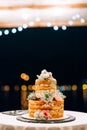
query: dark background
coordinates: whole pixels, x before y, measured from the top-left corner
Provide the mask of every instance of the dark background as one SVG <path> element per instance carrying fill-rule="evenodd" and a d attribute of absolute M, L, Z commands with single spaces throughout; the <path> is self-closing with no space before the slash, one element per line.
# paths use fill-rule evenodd
<path fill-rule="evenodd" d="M 58 31 L 54 31 L 53 28 L 29 28 L 21 32 L 18 32 L 15 34 L 10 33 L 10 34 L 6 36 L 3 34 L 4 35 L 0 37 L 0 86 L 7 84 L 10 84 L 12 88 L 16 84 L 20 85 L 25 83 L 20 77 L 20 74 L 23 72 L 29 75 L 30 76 L 30 80 L 26 82 L 26 84 L 34 84 L 35 78 L 36 80 L 36 75 L 40 73 L 42 69 L 47 69 L 47 70 L 52 72 L 54 77 L 58 80 L 58 85 L 63 85 L 68 84 L 72 85 L 73 84 L 77 84 L 78 86 L 78 90 L 80 89 L 82 81 L 83 82 L 86 78 L 87 80 L 87 27 L 68 27 L 67 30 L 63 31 L 60 27 Z M 73 96 L 66 99 L 65 109 L 69 109 L 85 111 L 86 111 L 86 103 L 84 109 L 82 109 L 82 105 L 84 104 L 82 97 L 82 92 L 73 94 L 71 91 L 68 96 L 72 94 Z M 2 107 L 0 110 L 5 110 L 10 109 L 19 108 L 20 104 L 18 104 L 18 107 L 15 107 L 19 101 L 17 101 L 20 95 L 19 93 L 17 98 L 14 91 L 14 97 L 17 99 L 14 104 L 12 108 L 10 106 L 6 108 L 5 106 L 8 106 L 8 101 L 10 105 L 11 104 L 12 104 L 11 96 L 13 96 L 13 95 L 12 91 L 9 96 L 5 95 L 8 98 L 4 99 L 6 103 L 6 99 L 8 100 L 7 105 L 1 101 Z M 3 97 L 3 93 L 1 92 L 0 91 L 1 97 Z M 71 104 L 68 107 L 67 104 Z M 72 105 L 74 105 L 73 109 Z"/>
<path fill-rule="evenodd" d="M 59 84 L 68 84 L 79 83 L 85 78 L 87 78 L 87 31 L 87 27 L 69 27 L 68 29 L 64 31 L 60 28 L 58 31 L 54 31 L 53 28 L 37 28 L 27 29 L 21 32 L 17 32 L 16 34 L 11 34 L 11 33 L 7 36 L 4 35 L 0 37 L 0 82 L 11 82 L 13 83 L 20 82 L 19 75 L 23 72 L 29 74 L 30 78 L 29 83 L 34 83 L 35 77 L 36 79 L 36 74 L 40 74 L 41 70 L 43 69 L 47 69 L 47 70 L 52 72 L 55 77 L 58 81 Z"/>

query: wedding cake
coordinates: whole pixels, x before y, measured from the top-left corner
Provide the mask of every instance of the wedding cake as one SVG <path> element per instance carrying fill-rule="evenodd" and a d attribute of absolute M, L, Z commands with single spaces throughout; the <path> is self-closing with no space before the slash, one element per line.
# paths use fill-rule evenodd
<path fill-rule="evenodd" d="M 29 117 L 31 117 L 37 119 L 43 120 L 44 119 L 52 119 L 59 118 L 64 116 L 64 95 L 58 90 L 57 89 L 57 81 L 54 77 L 53 79 L 52 73 L 47 71 L 47 70 L 43 69 L 45 70 L 42 70 L 40 75 L 37 75 L 37 79 L 35 81 L 35 85 L 32 86 L 33 90 L 33 92 L 29 94 L 28 99 L 28 109 Z"/>

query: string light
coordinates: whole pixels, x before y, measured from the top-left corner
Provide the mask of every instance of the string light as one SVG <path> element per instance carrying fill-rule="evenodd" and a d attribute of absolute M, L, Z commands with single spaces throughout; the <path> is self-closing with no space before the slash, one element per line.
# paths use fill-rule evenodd
<path fill-rule="evenodd" d="M 13 28 L 11 31 L 13 34 L 17 32 L 16 28 Z"/>
<path fill-rule="evenodd" d="M 51 0 L 49 4 L 49 0 L 46 2 L 38 2 L 38 0 L 34 3 L 33 1 L 29 2 L 27 0 L 27 3 L 25 2 L 22 3 L 21 1 L 19 2 L 15 1 L 11 1 L 9 5 L 8 1 L 10 0 L 7 0 L 5 3 L 5 5 L 2 1 L 0 7 L 1 7 L 0 12 L 0 27 L 4 28 L 2 29 L 0 29 L 0 36 L 4 35 L 9 35 L 10 33 L 14 34 L 18 32 L 22 32 L 25 29 L 35 27 L 49 27 L 53 28 L 54 31 L 58 31 L 60 27 L 62 30 L 66 30 L 68 27 L 78 26 L 82 26 L 87 25 L 86 14 L 87 10 L 86 6 L 87 7 L 85 0 L 81 1 L 77 0 L 78 1 L 65 1 L 57 0 L 55 1 Z M 14 28 L 10 29 L 7 27 L 12 27 Z M 7 29 L 3 29 L 6 27 Z"/>
<path fill-rule="evenodd" d="M 47 25 L 47 27 L 51 27 L 52 26 L 51 22 L 48 22 Z"/>
<path fill-rule="evenodd" d="M 10 33 L 14 34 L 18 32 L 21 32 L 25 29 L 30 28 L 28 27 L 32 28 L 36 22 L 40 22 L 41 20 L 39 16 L 38 16 L 34 19 L 36 20 L 31 21 L 27 24 L 23 24 L 23 26 L 19 26 L 18 28 L 6 29 L 0 29 L 0 35 L 1 37 L 4 33 L 4 35 L 9 35 Z M 79 23 L 84 24 L 86 20 L 84 19 L 86 18 L 81 17 L 79 13 L 77 13 L 77 14 L 72 16 L 71 18 L 72 19 L 68 21 L 68 25 L 71 26 L 73 26 L 75 21 L 78 20 L 78 25 Z M 65 25 L 61 27 L 60 26 L 58 27 L 56 24 L 54 27 L 52 24 L 50 21 L 46 23 L 46 27 L 52 27 L 53 26 L 53 27 L 53 31 L 54 29 L 55 31 L 59 30 L 60 27 L 62 29 L 62 30 L 66 30 L 67 29 L 67 25 L 66 27 Z M 23 14 L 22 17 L 24 20 L 28 19 L 29 15 L 27 14 Z"/>
<path fill-rule="evenodd" d="M 18 31 L 21 32 L 23 29 L 23 27 L 18 27 Z"/>
<path fill-rule="evenodd" d="M 34 25 L 34 21 L 30 21 L 29 23 L 30 24 L 28 25 L 32 27 Z"/>
<path fill-rule="evenodd" d="M 73 21 L 71 19 L 68 23 L 69 25 L 73 25 Z"/>
<path fill-rule="evenodd" d="M 7 29 L 0 29 L 0 36 L 5 35 L 7 35 L 11 33 L 14 34 L 18 32 L 22 32 L 23 30 L 28 28 L 28 27 L 25 23 L 24 25 L 17 28 Z"/>
<path fill-rule="evenodd" d="M 84 23 L 85 21 L 84 17 L 83 19 L 82 17 L 80 20 L 81 23 Z"/>
<path fill-rule="evenodd" d="M 4 30 L 4 34 L 7 35 L 9 34 L 9 30 Z"/>
<path fill-rule="evenodd" d="M 68 28 L 66 26 L 62 26 L 62 30 L 66 30 Z"/>
<path fill-rule="evenodd" d="M 72 16 L 72 20 L 70 20 L 68 24 L 71 25 L 73 25 L 76 20 L 78 20 L 78 25 L 80 23 L 84 24 L 85 23 L 85 19 L 80 16 L 80 14 L 77 14 Z"/>
<path fill-rule="evenodd" d="M 54 26 L 53 28 L 56 32 L 58 30 L 58 26 Z"/>
<path fill-rule="evenodd" d="M 28 27 L 27 23 L 26 25 L 25 23 L 23 26 L 23 29 L 27 29 Z"/>
<path fill-rule="evenodd" d="M 2 31 L 0 31 L 0 36 L 2 36 Z"/>

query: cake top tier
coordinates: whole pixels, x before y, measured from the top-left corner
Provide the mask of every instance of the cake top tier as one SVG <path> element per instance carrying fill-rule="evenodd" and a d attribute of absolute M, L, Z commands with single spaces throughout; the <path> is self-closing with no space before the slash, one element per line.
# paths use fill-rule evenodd
<path fill-rule="evenodd" d="M 52 75 L 52 72 L 48 72 L 45 68 L 44 70 L 42 70 L 40 75 L 37 75 L 38 79 L 41 80 L 45 80 L 43 79 L 47 80 L 45 79 L 55 80 Z"/>
<path fill-rule="evenodd" d="M 36 79 L 35 84 L 39 84 L 37 83 L 42 84 L 57 84 L 57 82 L 55 78 L 53 78 L 52 73 L 53 72 L 49 72 L 45 69 L 43 70 L 42 70 L 40 75 L 37 75 L 38 79 Z"/>
<path fill-rule="evenodd" d="M 56 89 L 57 85 L 57 80 L 54 78 L 53 77 L 51 72 L 49 72 L 45 69 L 43 70 L 42 70 L 40 75 L 37 75 L 37 79 L 35 81 L 35 85 L 33 87 L 34 90 L 45 90 Z"/>

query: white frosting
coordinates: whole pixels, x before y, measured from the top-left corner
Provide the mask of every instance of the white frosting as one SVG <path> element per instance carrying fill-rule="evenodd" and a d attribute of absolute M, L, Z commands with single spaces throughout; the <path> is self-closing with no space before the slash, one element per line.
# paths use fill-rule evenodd
<path fill-rule="evenodd" d="M 47 72 L 47 70 L 45 69 L 43 70 L 42 70 L 40 75 L 37 75 L 38 79 L 43 79 L 52 78 L 52 73 L 51 72 Z"/>
<path fill-rule="evenodd" d="M 53 78 L 52 73 L 53 72 L 49 72 L 45 69 L 43 70 L 42 70 L 40 75 L 37 75 L 38 79 L 40 80 L 49 79 L 51 82 L 51 84 L 56 84 L 57 82 L 55 78 Z"/>

